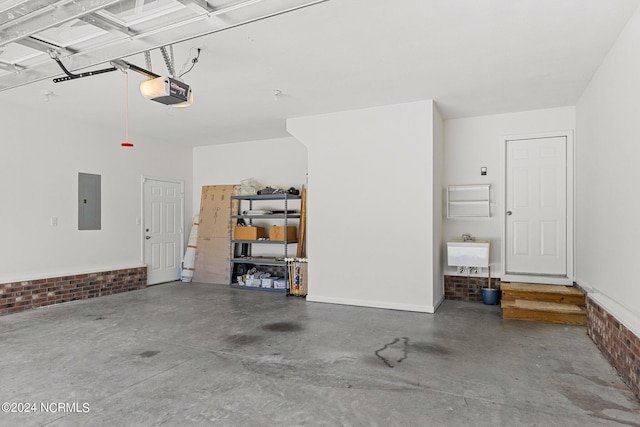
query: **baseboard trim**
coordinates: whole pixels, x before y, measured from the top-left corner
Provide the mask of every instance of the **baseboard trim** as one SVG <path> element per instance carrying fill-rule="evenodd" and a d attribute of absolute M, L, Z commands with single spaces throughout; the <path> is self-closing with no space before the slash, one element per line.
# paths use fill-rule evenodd
<path fill-rule="evenodd" d="M 344 298 L 326 297 L 308 294 L 306 298 L 308 302 L 326 303 L 344 305 L 364 307 L 386 309 L 417 312 L 428 313 L 433 314 L 438 306 L 441 304 L 442 300 L 438 302 L 435 306 L 420 305 L 396 303 L 392 303 L 370 300 L 350 299 Z"/>
<path fill-rule="evenodd" d="M 435 312 L 440 306 L 444 301 L 445 300 L 445 296 L 443 294 L 441 297 L 434 306 L 434 311 L 431 313 L 435 313 Z"/>
<path fill-rule="evenodd" d="M 601 293 L 595 292 L 591 292 L 587 294 L 591 299 L 604 309 L 623 325 L 637 336 L 640 337 L 640 316 L 632 312 L 621 304 Z"/>
<path fill-rule="evenodd" d="M 127 270 L 132 269 L 145 268 L 146 264 L 126 264 L 124 265 L 98 267 L 86 269 L 73 270 L 55 271 L 47 273 L 43 273 L 34 275 L 24 275 L 0 276 L 0 284 L 19 282 L 40 280 L 59 277 L 76 276 L 86 274 L 92 274 L 97 272 L 112 271 Z"/>

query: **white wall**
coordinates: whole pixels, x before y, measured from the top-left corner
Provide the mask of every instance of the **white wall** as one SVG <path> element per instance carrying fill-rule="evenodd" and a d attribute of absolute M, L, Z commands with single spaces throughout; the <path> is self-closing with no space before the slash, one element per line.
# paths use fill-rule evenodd
<path fill-rule="evenodd" d="M 433 168 L 432 202 L 433 222 L 433 256 L 432 260 L 433 266 L 433 293 L 432 298 L 437 307 L 444 298 L 444 289 L 443 264 L 446 264 L 446 258 L 445 247 L 443 243 L 444 231 L 443 197 L 444 179 L 444 125 L 442 117 L 437 107 L 434 104 L 433 113 L 433 160 L 432 164 Z"/>
<path fill-rule="evenodd" d="M 306 300 L 427 312 L 433 312 L 439 302 L 433 300 L 433 253 L 434 245 L 433 204 L 434 168 L 433 128 L 434 108 L 432 100 L 292 119 L 287 122 L 288 131 L 309 148 L 308 240 L 309 270 L 309 293 Z"/>
<path fill-rule="evenodd" d="M 184 180 L 186 188 L 185 211 L 189 219 L 191 214 L 191 149 L 131 138 L 136 147 L 127 149 L 120 146 L 122 129 L 98 129 L 83 124 L 81 120 L 70 120 L 51 115 L 34 117 L 28 111 L 7 103 L 0 105 L 2 121 L 2 143 L 0 147 L 0 193 L 3 197 L 0 212 L 0 283 L 5 282 L 143 265 L 141 227 L 135 223 L 141 216 L 141 175 L 147 175 Z M 102 231 L 77 231 L 77 187 L 78 171 L 102 175 Z M 51 227 L 51 217 L 58 218 L 58 227 Z"/>
<path fill-rule="evenodd" d="M 638 115 L 640 108 L 640 9 L 633 16 L 579 100 L 577 107 L 577 249 L 576 271 L 578 284 L 594 291 L 592 297 L 620 320 L 636 334 L 640 336 L 640 289 L 637 269 L 640 258 L 640 191 L 638 187 L 640 183 L 640 122 Z"/>
<path fill-rule="evenodd" d="M 461 238 L 462 234 L 467 233 L 481 240 L 491 240 L 490 262 L 493 276 L 499 277 L 502 270 L 500 258 L 502 243 L 500 215 L 504 209 L 501 170 L 501 144 L 505 136 L 569 130 L 575 129 L 575 107 L 569 107 L 448 120 L 444 121 L 444 186 L 471 184 L 491 184 L 491 218 L 471 218 L 445 219 L 444 241 Z M 446 251 L 442 261 L 447 275 L 455 275 L 455 268 L 447 266 Z M 481 176 L 480 169 L 484 166 L 488 168 L 487 176 Z M 481 276 L 487 276 L 484 271 Z"/>
<path fill-rule="evenodd" d="M 307 162 L 307 148 L 293 137 L 252 141 L 230 144 L 195 147 L 193 151 L 193 213 L 200 213 L 201 191 L 203 185 L 215 185 L 238 184 L 244 179 L 252 178 L 263 186 L 269 186 L 276 188 L 288 188 L 292 186 L 298 188 L 306 184 Z"/>

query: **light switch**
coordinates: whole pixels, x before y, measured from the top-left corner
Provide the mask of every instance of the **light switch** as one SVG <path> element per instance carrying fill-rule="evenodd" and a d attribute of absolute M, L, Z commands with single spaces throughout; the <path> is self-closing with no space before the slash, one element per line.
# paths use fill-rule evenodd
<path fill-rule="evenodd" d="M 50 225 L 53 227 L 57 227 L 58 225 L 58 218 L 56 217 L 51 217 L 50 221 Z"/>
<path fill-rule="evenodd" d="M 487 167 L 481 167 L 481 174 L 482 176 L 486 176 L 487 174 Z"/>

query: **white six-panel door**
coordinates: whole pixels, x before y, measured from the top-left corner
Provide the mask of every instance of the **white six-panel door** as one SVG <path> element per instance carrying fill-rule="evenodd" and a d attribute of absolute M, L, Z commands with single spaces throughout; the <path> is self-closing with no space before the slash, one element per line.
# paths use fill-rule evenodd
<path fill-rule="evenodd" d="M 144 259 L 147 266 L 148 285 L 179 280 L 179 266 L 182 255 L 183 221 L 183 204 L 182 184 L 178 182 L 171 182 L 159 180 L 145 179 L 143 184 L 144 210 Z"/>
<path fill-rule="evenodd" d="M 567 191 L 567 136 L 512 140 L 506 141 L 506 159 L 505 274 L 542 276 L 566 278 L 568 274 Z"/>

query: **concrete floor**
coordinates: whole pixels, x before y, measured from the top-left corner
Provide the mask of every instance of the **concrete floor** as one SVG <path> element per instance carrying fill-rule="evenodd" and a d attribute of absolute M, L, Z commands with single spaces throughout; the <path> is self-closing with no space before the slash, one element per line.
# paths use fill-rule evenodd
<path fill-rule="evenodd" d="M 501 320 L 499 307 L 473 303 L 446 301 L 434 315 L 313 303 L 279 294 L 230 289 L 221 285 L 187 284 L 176 282 L 118 295 L 76 302 L 0 317 L 0 402 L 35 403 L 37 413 L 0 413 L 1 426 L 208 426 L 581 426 L 640 426 L 640 403 L 620 380 L 581 327 Z M 70 404 L 67 412 L 54 406 L 58 402 Z M 53 411 L 44 414 L 41 403 Z"/>

